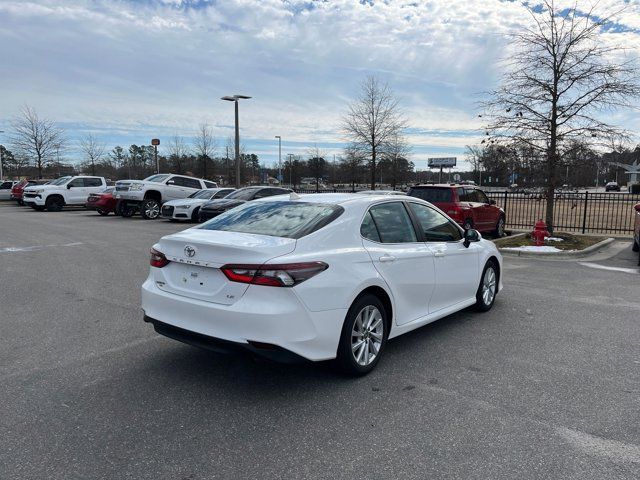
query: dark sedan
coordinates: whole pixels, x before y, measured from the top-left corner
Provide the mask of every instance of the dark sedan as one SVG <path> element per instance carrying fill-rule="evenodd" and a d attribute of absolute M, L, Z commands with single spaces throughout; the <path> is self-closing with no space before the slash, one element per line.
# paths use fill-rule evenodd
<path fill-rule="evenodd" d="M 249 201 L 261 198 L 272 196 L 292 193 L 292 190 L 278 187 L 263 187 L 257 186 L 255 187 L 248 187 L 242 188 L 233 192 L 223 199 L 212 200 L 206 203 L 200 208 L 199 219 L 202 222 L 215 217 L 226 211 Z"/>

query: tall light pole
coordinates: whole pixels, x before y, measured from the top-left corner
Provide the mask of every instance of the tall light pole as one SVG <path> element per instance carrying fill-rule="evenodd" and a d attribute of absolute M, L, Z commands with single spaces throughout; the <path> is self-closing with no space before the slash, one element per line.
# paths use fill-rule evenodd
<path fill-rule="evenodd" d="M 3 171 L 3 147 L 4 146 L 0 145 L 0 182 L 4 180 Z M 0 133 L 4 133 L 4 131 L 0 130 Z"/>
<path fill-rule="evenodd" d="M 235 103 L 235 150 L 236 172 L 236 188 L 240 188 L 240 147 L 239 124 L 239 117 L 238 104 L 240 99 L 250 99 L 250 96 L 240 95 L 235 95 L 231 96 L 224 96 L 220 99 L 227 101 L 231 101 Z"/>
<path fill-rule="evenodd" d="M 279 135 L 274 137 L 278 139 L 279 148 L 278 175 L 278 179 L 280 185 L 282 182 L 282 178 L 281 159 L 281 135 L 280 137 Z"/>

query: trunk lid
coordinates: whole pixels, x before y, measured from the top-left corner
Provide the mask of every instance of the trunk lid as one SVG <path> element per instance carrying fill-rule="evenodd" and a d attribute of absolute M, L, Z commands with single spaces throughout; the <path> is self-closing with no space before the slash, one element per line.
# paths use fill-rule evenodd
<path fill-rule="evenodd" d="M 171 263 L 160 269 L 154 269 L 154 277 L 157 285 L 161 290 L 175 294 L 204 301 L 227 305 L 231 305 L 240 299 L 247 289 L 248 284 L 229 281 L 219 268 L 226 264 L 262 264 L 274 258 L 290 253 L 295 249 L 296 241 L 292 239 L 233 232 L 207 230 L 195 228 L 171 235 L 162 238 L 155 248 L 162 252 Z"/>

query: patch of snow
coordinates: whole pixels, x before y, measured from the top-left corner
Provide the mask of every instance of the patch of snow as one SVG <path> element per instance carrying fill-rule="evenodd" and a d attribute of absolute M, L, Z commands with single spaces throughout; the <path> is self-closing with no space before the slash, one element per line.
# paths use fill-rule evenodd
<path fill-rule="evenodd" d="M 545 237 L 545 241 L 556 242 L 563 242 L 564 240 L 564 239 L 556 237 Z"/>
<path fill-rule="evenodd" d="M 537 252 L 553 253 L 558 252 L 562 252 L 563 250 L 557 248 L 552 246 L 522 246 L 518 247 L 506 247 L 501 250 L 514 251 Z"/>

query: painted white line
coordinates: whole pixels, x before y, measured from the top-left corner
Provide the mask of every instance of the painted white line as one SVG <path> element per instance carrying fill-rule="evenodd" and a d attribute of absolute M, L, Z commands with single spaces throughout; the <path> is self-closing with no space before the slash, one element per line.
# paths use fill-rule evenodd
<path fill-rule="evenodd" d="M 604 438 L 564 427 L 558 427 L 556 430 L 561 437 L 575 448 L 590 456 L 604 457 L 614 461 L 625 463 L 640 463 L 640 445 L 637 445 Z"/>
<path fill-rule="evenodd" d="M 589 262 L 578 262 L 580 265 L 591 268 L 604 270 L 611 271 L 616 271 L 633 274 L 640 274 L 640 268 L 631 268 L 617 267 L 607 266 Z"/>
<path fill-rule="evenodd" d="M 0 253 L 29 252 L 39 250 L 46 248 L 57 247 L 65 247 L 83 245 L 83 243 L 79 242 L 73 242 L 73 243 L 50 245 L 31 246 L 25 247 L 4 247 L 0 248 Z"/>

